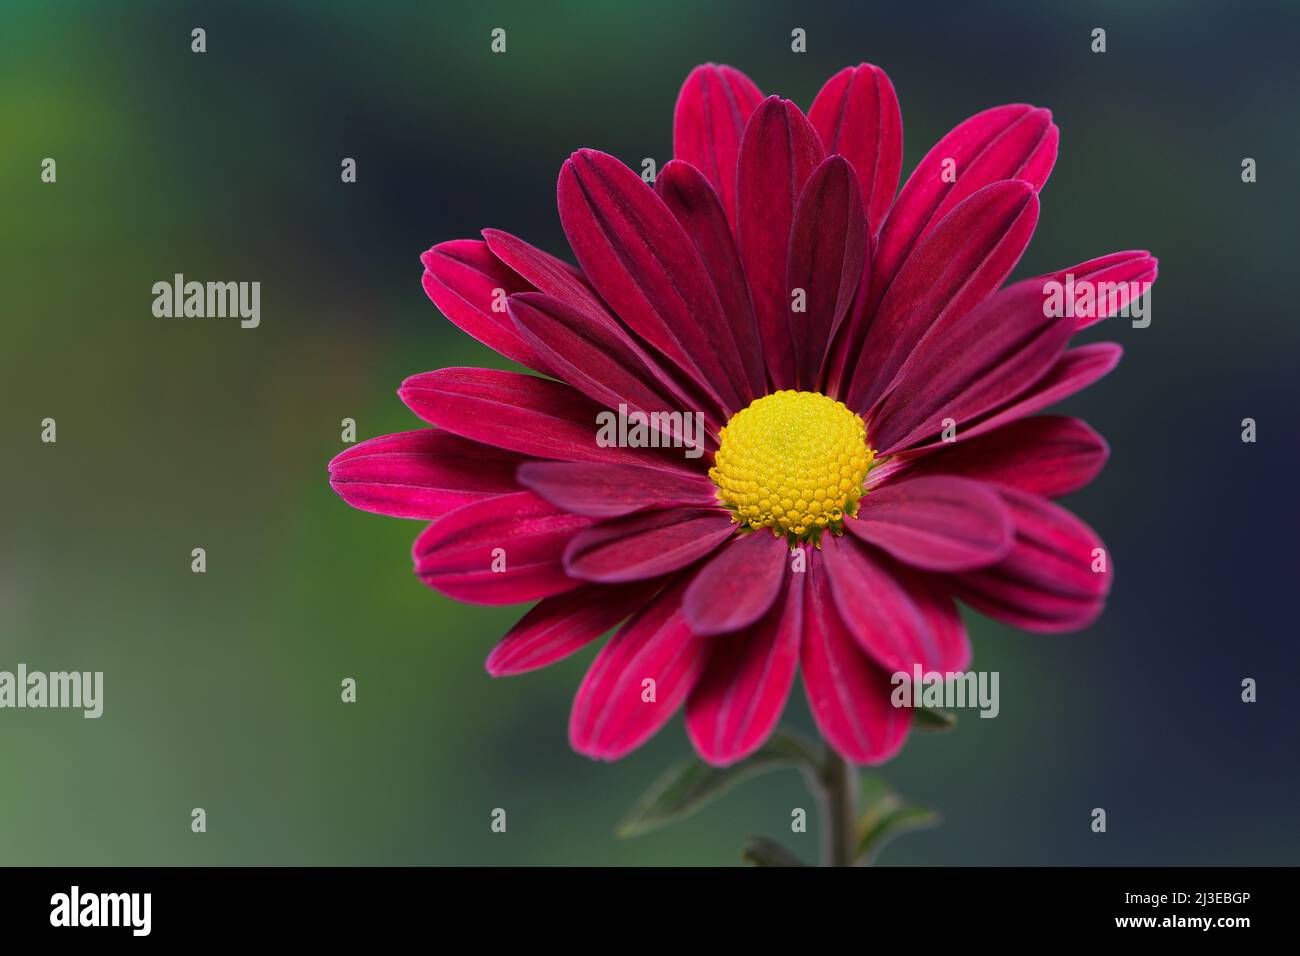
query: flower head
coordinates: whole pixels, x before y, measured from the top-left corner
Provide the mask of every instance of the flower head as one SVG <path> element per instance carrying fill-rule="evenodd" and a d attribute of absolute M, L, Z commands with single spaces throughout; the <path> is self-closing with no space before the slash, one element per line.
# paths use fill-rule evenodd
<path fill-rule="evenodd" d="M 890 80 L 870 64 L 842 70 L 823 87 L 807 115 L 727 66 L 704 65 L 687 78 L 674 118 L 674 155 L 651 188 L 617 159 L 593 150 L 576 151 L 559 173 L 558 210 L 578 268 L 501 231 L 437 245 L 423 255 L 425 292 L 453 322 L 486 345 L 540 375 L 456 367 L 411 376 L 398 394 L 432 428 L 373 439 L 342 452 L 330 465 L 332 487 L 356 508 L 432 522 L 414 544 L 416 571 L 427 584 L 458 600 L 495 605 L 537 601 L 487 658 L 492 675 L 516 674 L 557 662 L 616 627 L 579 688 L 570 722 L 571 745 L 594 758 L 617 759 L 646 741 L 685 703 L 687 732 L 702 758 L 725 765 L 752 753 L 771 734 L 800 669 L 813 714 L 828 743 L 852 762 L 880 763 L 902 747 L 912 715 L 890 704 L 891 672 L 963 670 L 971 652 L 955 600 L 1029 631 L 1082 629 L 1100 615 L 1112 576 L 1098 536 L 1052 499 L 1087 485 L 1106 461 L 1106 443 L 1079 419 L 1034 414 L 1101 378 L 1118 362 L 1118 345 L 1068 346 L 1075 331 L 1112 314 L 1157 274 L 1154 257 L 1124 251 L 1001 288 L 1030 239 L 1058 144 L 1049 112 L 1019 103 L 979 112 L 941 139 L 898 192 L 902 123 Z M 1120 290 L 1082 313 L 1045 307 L 1047 287 L 1067 277 Z M 600 421 L 617 410 L 616 442 L 596 440 Z M 698 419 L 702 448 L 681 440 Z"/>

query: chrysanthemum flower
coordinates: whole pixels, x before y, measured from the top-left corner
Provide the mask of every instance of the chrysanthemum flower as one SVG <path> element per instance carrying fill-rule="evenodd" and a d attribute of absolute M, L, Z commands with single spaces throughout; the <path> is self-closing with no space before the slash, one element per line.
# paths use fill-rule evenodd
<path fill-rule="evenodd" d="M 889 78 L 871 64 L 845 69 L 824 85 L 807 115 L 727 66 L 702 65 L 688 77 L 675 108 L 674 156 L 651 186 L 609 154 L 578 150 L 559 172 L 558 210 L 578 268 L 501 231 L 437 245 L 423 255 L 425 292 L 456 325 L 495 351 L 541 374 L 453 367 L 409 377 L 398 394 L 432 428 L 376 438 L 342 452 L 330 465 L 332 487 L 355 508 L 432 522 L 413 545 L 417 573 L 428 585 L 457 600 L 490 605 L 537 601 L 488 656 L 489 673 L 508 676 L 552 664 L 618 627 L 592 664 L 571 708 L 571 746 L 590 757 L 618 759 L 648 739 L 685 703 L 688 737 L 705 761 L 727 765 L 756 750 L 775 727 L 799 670 L 820 732 L 846 760 L 871 765 L 896 754 L 908 732 L 912 712 L 890 706 L 891 671 L 961 671 L 972 654 L 956 601 L 1029 631 L 1058 632 L 1084 628 L 1100 614 L 1112 577 L 1097 534 L 1051 499 L 1082 488 L 1101 470 L 1109 449 L 1082 420 L 1033 414 L 1098 380 L 1118 362 L 1117 344 L 1069 345 L 1074 332 L 1125 305 L 1125 294 L 1080 316 L 1044 307 L 1047 275 L 1001 288 L 1031 238 L 1059 137 L 1049 111 L 1020 104 L 995 107 L 963 121 L 930 151 L 897 195 L 903 128 Z M 601 412 L 702 414 L 704 452 L 693 459 L 682 448 L 606 447 L 596 440 Z M 1085 262 L 1053 275 L 1100 283 L 1150 283 L 1157 271 L 1151 255 L 1132 250 Z"/>

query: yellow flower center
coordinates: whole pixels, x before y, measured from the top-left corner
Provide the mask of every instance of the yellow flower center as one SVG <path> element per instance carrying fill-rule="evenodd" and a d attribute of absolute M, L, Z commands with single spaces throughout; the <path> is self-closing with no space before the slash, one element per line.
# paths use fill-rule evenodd
<path fill-rule="evenodd" d="M 865 478 L 874 460 L 874 452 L 868 447 L 864 421 L 842 403 L 816 392 L 781 390 L 758 399 L 732 417 L 720 434 L 720 446 L 709 474 L 718 489 L 719 500 L 735 513 L 733 519 L 753 529 L 769 527 L 777 537 L 784 534 L 792 541 L 818 540 L 826 527 L 841 533 L 844 516 L 856 513 Z"/>

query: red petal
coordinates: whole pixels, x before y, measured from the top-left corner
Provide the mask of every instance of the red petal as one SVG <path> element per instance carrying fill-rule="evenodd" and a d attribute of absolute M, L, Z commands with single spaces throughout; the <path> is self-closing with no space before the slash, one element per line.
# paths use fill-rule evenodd
<path fill-rule="evenodd" d="M 869 235 L 877 232 L 897 192 L 902 160 L 902 120 L 897 98 L 892 84 L 883 70 L 869 63 L 841 70 L 825 84 L 817 95 L 808 114 L 810 122 L 817 130 L 827 154 L 841 154 L 854 166 L 860 186 Z"/>
<path fill-rule="evenodd" d="M 680 448 L 669 454 L 666 449 L 606 447 L 596 444 L 603 416 L 611 413 L 564 383 L 501 370 L 462 368 L 446 368 L 409 377 L 398 391 L 401 398 L 420 418 L 464 437 L 493 446 L 543 458 L 563 460 L 629 464 L 676 470 L 688 470 Z"/>
<path fill-rule="evenodd" d="M 763 98 L 761 92 L 743 73 L 728 66 L 705 64 L 692 71 L 680 91 L 674 114 L 674 156 L 691 164 L 706 176 L 720 198 L 728 220 L 734 227 L 736 207 L 736 168 L 742 135 L 750 115 Z"/>
<path fill-rule="evenodd" d="M 628 617 L 658 590 L 662 581 L 647 581 L 621 585 L 585 585 L 541 601 L 525 614 L 498 643 L 487 659 L 486 668 L 492 676 L 509 676 L 548 666 L 576 652 Z"/>
<path fill-rule="evenodd" d="M 861 647 L 882 667 L 891 672 L 911 672 L 918 663 L 924 671 L 954 672 L 964 670 L 970 663 L 970 646 L 957 607 L 936 578 L 917 574 L 878 555 L 851 538 L 826 538 L 822 542 L 822 554 L 835 603 L 841 618 Z"/>
<path fill-rule="evenodd" d="M 912 249 L 955 203 L 950 197 L 964 198 L 995 181 L 1012 178 L 1028 182 L 1036 192 L 1045 182 L 1056 157 L 1057 135 L 1048 112 L 1022 103 L 988 109 L 962 122 L 938 142 L 924 158 L 903 187 L 882 228 L 873 268 L 872 300 L 877 303 Z M 1020 133 L 1036 129 L 1042 134 L 1037 141 L 1027 140 Z M 952 159 L 954 176 L 945 176 L 945 163 Z"/>
<path fill-rule="evenodd" d="M 821 734 L 838 753 L 855 764 L 882 764 L 899 751 L 906 737 L 912 716 L 910 709 L 892 707 L 890 676 L 859 647 L 840 618 L 835 608 L 826 573 L 818 560 L 809 561 L 801 657 L 804 683 L 811 710 Z"/>
<path fill-rule="evenodd" d="M 347 448 L 329 463 L 330 484 L 341 497 L 355 508 L 396 517 L 430 520 L 471 501 L 521 490 L 514 475 L 524 456 L 480 444 L 435 428 L 381 436 Z"/>
<path fill-rule="evenodd" d="M 1007 554 L 1012 542 L 1012 523 L 998 494 L 981 482 L 959 477 L 925 476 L 910 480 L 905 477 L 870 490 L 862 499 L 857 517 L 846 519 L 845 527 L 860 539 L 882 549 L 899 560 L 923 570 L 940 571 L 964 570 L 993 564 Z"/>
<path fill-rule="evenodd" d="M 1017 488 L 1023 491 L 1051 498 L 1068 494 L 1085 486 L 1100 472 L 1108 457 L 1109 449 L 1103 438 L 1080 419 L 1061 416 L 1042 416 L 1021 419 L 978 436 L 963 438 L 951 445 L 940 445 L 919 455 L 912 464 L 904 466 L 908 476 L 942 474 L 963 476 Z"/>
<path fill-rule="evenodd" d="M 484 242 L 476 240 L 456 240 L 437 244 L 420 257 L 426 269 L 422 281 L 425 292 L 446 317 L 464 331 L 499 354 L 539 371 L 548 371 L 540 357 L 520 339 L 506 311 L 506 298 L 511 294 L 531 290 L 531 285 L 497 259 Z"/>
<path fill-rule="evenodd" d="M 624 625 L 595 658 L 574 700 L 568 731 L 572 749 L 594 758 L 612 760 L 620 758 L 646 741 L 671 718 L 695 684 L 707 658 L 701 640 L 691 633 L 680 608 L 683 582 L 679 582 L 662 593 Z M 646 698 L 653 687 L 653 699 Z"/>
<path fill-rule="evenodd" d="M 869 433 L 876 448 L 886 453 L 927 441 L 943 430 L 945 419 L 955 423 L 959 437 L 963 426 L 1011 401 L 1047 374 L 1060 356 L 1073 330 L 1071 319 L 1046 315 L 1042 287 L 1036 280 L 1026 280 L 997 293 L 963 316 L 942 315 L 898 374 L 892 387 L 868 416 Z"/>
<path fill-rule="evenodd" d="M 734 526 L 728 514 L 720 509 L 675 509 L 631 515 L 605 522 L 582 533 L 573 539 L 564 556 L 565 568 L 571 576 L 587 580 L 612 583 L 655 577 L 683 568 L 713 551 L 733 533 Z"/>
<path fill-rule="evenodd" d="M 1105 558 L 1105 571 L 1092 571 L 1102 542 L 1095 532 L 1067 510 L 1044 499 L 1008 487 L 1000 490 L 1013 516 L 1016 528 L 1015 543 L 1006 558 L 995 566 L 953 577 L 955 595 L 977 610 L 1019 628 L 1040 632 L 1078 631 L 1092 623 L 1102 612 L 1114 572 L 1108 554 Z"/>
<path fill-rule="evenodd" d="M 804 291 L 804 312 L 788 311 L 795 352 L 796 388 L 816 391 L 829 343 L 847 314 L 862 275 L 868 241 L 855 172 L 842 156 L 830 156 L 812 174 L 798 199 L 789 244 L 786 289 Z"/>
<path fill-rule="evenodd" d="M 927 333 L 945 316 L 950 323 L 961 317 L 999 288 L 1028 244 L 1038 217 L 1038 201 L 1029 185 L 1021 182 L 1005 181 L 992 184 L 960 205 L 921 241 L 903 265 L 868 328 L 845 402 L 855 410 L 869 409 L 886 390 Z"/>
<path fill-rule="evenodd" d="M 701 172 L 688 163 L 673 159 L 660 171 L 655 184 L 656 190 L 679 223 L 691 238 L 712 281 L 744 368 L 748 386 L 746 396 L 752 398 L 766 393 L 767 381 L 757 323 L 747 281 L 740 261 L 732 231 L 717 195 Z"/>
<path fill-rule="evenodd" d="M 745 381 L 740 359 L 731 340 L 714 286 L 692 242 L 657 195 L 637 175 L 611 156 L 592 150 L 580 150 L 566 162 L 561 172 L 558 193 L 561 221 L 572 248 L 590 281 L 623 322 L 718 398 L 723 409 L 734 411 L 748 403 L 740 402 L 738 386 Z"/>
<path fill-rule="evenodd" d="M 739 253 L 750 285 L 771 384 L 775 389 L 792 387 L 795 377 L 794 354 L 788 318 L 791 302 L 790 292 L 785 283 L 792 222 L 798 198 L 813 169 L 825 158 L 817 132 L 794 104 L 771 96 L 755 110 L 745 130 L 739 154 L 737 232 Z"/>
<path fill-rule="evenodd" d="M 762 620 L 747 630 L 714 638 L 708 664 L 687 701 L 686 722 L 688 734 L 698 754 L 708 762 L 721 767 L 736 762 L 756 751 L 774 730 L 788 698 L 798 663 L 803 623 L 803 574 L 792 574 L 780 596 Z"/>
<path fill-rule="evenodd" d="M 518 482 L 564 510 L 595 518 L 615 517 L 650 508 L 660 509 L 680 505 L 708 506 L 717 503 L 716 486 L 706 477 L 683 472 L 673 473 L 629 465 L 555 462 L 528 462 L 518 469 Z"/>
<path fill-rule="evenodd" d="M 694 632 L 701 635 L 715 635 L 738 631 L 755 623 L 768 611 L 781 588 L 789 549 L 784 539 L 760 530 L 728 541 L 695 575 L 685 594 L 684 611 Z"/>
<path fill-rule="evenodd" d="M 467 504 L 433 523 L 417 538 L 412 551 L 417 573 L 426 584 L 459 601 L 482 604 L 504 604 L 535 600 L 573 589 L 581 583 L 565 575 L 562 560 L 565 548 L 575 534 L 590 526 L 591 520 L 563 512 L 529 492 L 523 492 Z"/>

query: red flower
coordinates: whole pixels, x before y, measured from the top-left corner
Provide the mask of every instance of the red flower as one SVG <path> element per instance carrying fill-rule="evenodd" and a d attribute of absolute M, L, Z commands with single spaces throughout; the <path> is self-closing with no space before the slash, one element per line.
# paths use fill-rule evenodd
<path fill-rule="evenodd" d="M 970 647 L 954 599 L 1030 631 L 1081 629 L 1099 615 L 1111 581 L 1092 530 L 1049 499 L 1085 486 L 1109 454 L 1103 439 L 1079 419 L 1030 415 L 1094 382 L 1116 365 L 1121 349 L 1110 343 L 1067 348 L 1074 331 L 1125 306 L 1131 285 L 1154 280 L 1157 261 L 1145 252 L 1121 252 L 998 290 L 1030 240 L 1059 137 L 1048 111 L 1024 105 L 999 106 L 964 121 L 933 148 L 895 198 L 901 162 L 901 117 L 890 80 L 874 65 L 846 69 L 826 83 L 807 116 L 729 67 L 702 65 L 689 76 L 675 109 L 675 154 L 652 188 L 610 155 L 581 149 L 561 168 L 559 214 L 580 270 L 500 231 L 437 245 L 423 255 L 425 292 L 455 324 L 494 350 L 548 377 L 472 368 L 449 368 L 410 377 L 398 394 L 432 428 L 377 438 L 344 451 L 330 465 L 332 487 L 355 508 L 433 521 L 414 544 L 416 571 L 427 584 L 458 600 L 489 604 L 538 601 L 491 653 L 486 666 L 496 676 L 548 666 L 623 623 L 592 664 L 573 705 L 569 739 L 580 753 L 616 760 L 645 741 L 685 702 L 688 734 L 703 759 L 725 765 L 753 752 L 774 729 L 800 665 L 812 711 L 825 739 L 849 761 L 877 764 L 901 748 L 912 714 L 889 703 L 892 670 L 958 671 L 969 665 Z M 679 438 L 698 412 L 703 429 L 701 448 L 630 447 L 597 440 L 611 408 L 626 414 L 622 426 L 650 413 L 680 413 L 651 421 L 639 437 Z M 1045 306 L 1047 284 L 1065 278 L 1122 284 L 1109 302 L 1080 316 Z"/>

